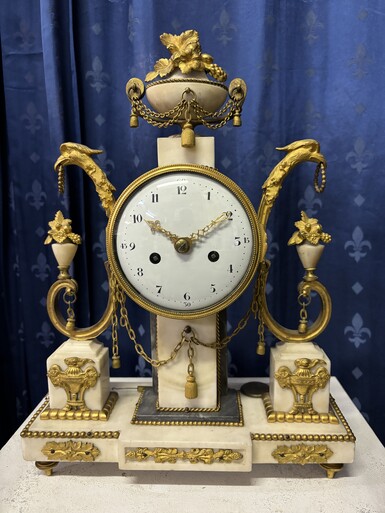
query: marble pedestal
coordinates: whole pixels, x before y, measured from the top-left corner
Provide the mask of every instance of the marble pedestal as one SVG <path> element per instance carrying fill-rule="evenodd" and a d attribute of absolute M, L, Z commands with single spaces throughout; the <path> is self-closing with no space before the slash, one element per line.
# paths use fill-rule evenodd
<path fill-rule="evenodd" d="M 87 408 L 95 411 L 102 410 L 108 398 L 110 390 L 109 379 L 109 362 L 108 349 L 100 342 L 95 339 L 88 341 L 79 341 L 68 338 L 47 360 L 47 372 L 51 369 L 53 365 L 58 365 L 64 372 L 68 366 L 65 362 L 66 358 L 75 357 L 92 360 L 85 364 L 83 369 L 93 366 L 99 375 L 95 385 L 85 391 L 84 398 Z M 67 400 L 67 396 L 64 388 L 53 385 L 50 379 L 48 379 L 49 407 L 52 409 L 62 409 L 66 404 Z"/>
<path fill-rule="evenodd" d="M 174 137 L 160 138 L 157 139 L 158 162 L 158 166 L 162 166 L 176 164 L 191 164 L 202 165 L 211 167 L 215 167 L 215 141 L 214 137 L 204 137 L 196 136 L 195 141 L 195 146 L 191 148 L 186 148 L 181 146 L 181 136 L 172 136 Z"/>
<path fill-rule="evenodd" d="M 157 369 L 158 381 L 158 406 L 162 409 L 176 408 L 215 409 L 220 407 L 218 379 L 219 369 L 219 356 L 216 350 L 199 345 L 194 347 L 194 372 L 198 389 L 198 397 L 189 400 L 185 396 L 185 386 L 189 361 L 187 353 L 187 346 L 181 349 L 175 359 L 166 365 Z M 168 319 L 158 316 L 156 320 L 156 353 L 158 359 L 167 359 L 179 340 L 184 329 L 188 325 L 194 330 L 199 340 L 210 343 L 217 339 L 217 327 L 216 314 L 192 321 Z"/>
<path fill-rule="evenodd" d="M 194 359 L 195 374 L 198 387 L 198 397 L 191 399 L 185 398 L 185 387 L 188 363 L 187 351 L 187 347 L 181 350 L 173 361 L 157 370 L 158 408 L 163 409 L 220 409 L 220 368 L 219 355 L 217 350 L 199 346 L 194 347 L 195 354 Z M 210 343 L 217 341 L 217 315 L 212 315 L 200 319 L 188 321 L 165 318 L 158 316 L 156 320 L 153 348 L 157 359 L 167 359 L 176 345 L 180 340 L 183 329 L 188 325 L 196 332 L 198 339 Z M 158 157 L 158 166 L 177 164 L 195 164 L 215 167 L 215 137 L 196 137 L 195 147 L 189 148 L 182 147 L 180 136 L 157 139 Z"/>

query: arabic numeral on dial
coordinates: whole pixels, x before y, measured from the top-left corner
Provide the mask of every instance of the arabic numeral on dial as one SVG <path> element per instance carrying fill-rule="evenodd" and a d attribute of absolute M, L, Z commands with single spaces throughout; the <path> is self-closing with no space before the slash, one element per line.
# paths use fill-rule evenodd
<path fill-rule="evenodd" d="M 156 193 L 152 193 L 151 195 L 151 199 L 152 203 L 158 203 L 159 199 L 159 195 Z"/>
<path fill-rule="evenodd" d="M 129 249 L 130 251 L 134 250 L 136 246 L 134 242 L 130 242 L 128 245 L 126 242 L 122 242 L 120 245 L 121 249 L 126 250 L 124 249 Z"/>
<path fill-rule="evenodd" d="M 211 200 L 211 193 L 209 190 L 207 193 L 207 200 Z"/>
<path fill-rule="evenodd" d="M 141 277 L 142 277 L 144 273 L 143 272 L 143 268 L 137 268 L 137 275 Z"/>
<path fill-rule="evenodd" d="M 157 290 L 157 294 L 160 294 L 162 289 L 162 285 L 156 285 Z"/>
<path fill-rule="evenodd" d="M 240 246 L 242 244 L 241 239 L 241 237 L 234 237 L 234 246 Z M 250 242 L 250 238 L 246 236 L 244 237 L 243 238 L 243 243 L 245 244 L 249 244 Z"/>
<path fill-rule="evenodd" d="M 211 284 L 210 287 L 211 292 L 214 293 L 216 292 L 215 284 Z"/>
<path fill-rule="evenodd" d="M 231 263 L 228 268 L 228 272 L 231 273 L 233 273 L 233 266 Z"/>
<path fill-rule="evenodd" d="M 191 297 L 189 293 L 187 292 L 186 292 L 183 297 L 184 297 L 184 299 L 188 301 L 189 299 L 190 301 Z"/>
<path fill-rule="evenodd" d="M 134 224 L 139 223 L 141 223 L 143 219 L 142 215 L 140 214 L 131 214 L 130 217 L 131 217 Z"/>
<path fill-rule="evenodd" d="M 185 185 L 180 185 L 177 187 L 177 191 L 178 195 L 186 195 L 187 191 L 187 186 Z"/>

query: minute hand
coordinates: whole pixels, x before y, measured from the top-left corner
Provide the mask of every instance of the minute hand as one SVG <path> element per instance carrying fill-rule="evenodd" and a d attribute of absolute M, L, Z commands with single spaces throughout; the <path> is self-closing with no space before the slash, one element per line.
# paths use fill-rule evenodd
<path fill-rule="evenodd" d="M 198 241 L 200 237 L 201 238 L 204 238 L 208 233 L 211 229 L 217 226 L 223 222 L 230 219 L 232 214 L 232 212 L 228 211 L 224 212 L 201 229 L 199 229 L 195 232 L 191 233 L 189 237 L 192 241 Z"/>

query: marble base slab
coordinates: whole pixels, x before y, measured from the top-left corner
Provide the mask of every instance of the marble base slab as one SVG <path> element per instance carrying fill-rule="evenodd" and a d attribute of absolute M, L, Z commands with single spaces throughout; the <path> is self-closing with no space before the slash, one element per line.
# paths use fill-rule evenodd
<path fill-rule="evenodd" d="M 278 460 L 285 457 L 293 463 L 310 464 L 315 452 L 324 452 L 326 463 L 332 465 L 352 462 L 354 458 L 355 437 L 335 402 L 330 401 L 339 424 L 277 423 L 269 424 L 262 399 L 240 395 L 244 421 L 243 426 L 225 426 L 137 425 L 131 423 L 141 393 L 125 384 L 110 388 L 119 393 L 119 399 L 107 422 L 76 420 L 40 420 L 39 415 L 47 404 L 47 400 L 37 408 L 26 422 L 21 432 L 23 458 L 32 461 L 79 461 L 116 462 L 120 469 L 139 470 L 226 471 L 250 472 L 253 464 L 272 463 L 276 464 L 289 463 Z M 67 448 L 67 452 L 56 453 L 55 448 Z M 79 448 L 88 454 L 83 457 Z M 82 457 L 94 458 L 85 461 Z M 47 448 L 54 451 L 47 453 Z"/>

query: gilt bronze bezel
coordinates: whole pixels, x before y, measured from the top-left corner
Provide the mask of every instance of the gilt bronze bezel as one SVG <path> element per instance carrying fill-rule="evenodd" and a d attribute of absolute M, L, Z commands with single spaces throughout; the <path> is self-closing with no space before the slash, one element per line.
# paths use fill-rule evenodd
<path fill-rule="evenodd" d="M 169 318 L 184 319 L 195 319 L 214 314 L 226 308 L 236 300 L 245 290 L 251 281 L 261 260 L 262 250 L 262 229 L 251 201 L 237 184 L 214 168 L 192 164 L 176 164 L 154 168 L 136 179 L 125 189 L 116 202 L 110 216 L 106 232 L 106 243 L 108 260 L 120 286 L 132 300 L 145 309 L 154 314 Z M 161 307 L 154 302 L 143 297 L 127 279 L 122 272 L 117 256 L 115 238 L 116 227 L 121 212 L 129 199 L 135 193 L 142 187 L 160 176 L 179 172 L 200 175 L 211 178 L 229 189 L 242 205 L 250 222 L 253 239 L 253 247 L 251 260 L 243 277 L 231 293 L 221 300 L 207 307 L 186 311 Z"/>

